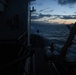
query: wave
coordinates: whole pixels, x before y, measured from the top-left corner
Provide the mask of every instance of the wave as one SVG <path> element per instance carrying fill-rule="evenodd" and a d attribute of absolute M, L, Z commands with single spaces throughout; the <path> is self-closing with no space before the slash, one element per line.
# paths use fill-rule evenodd
<path fill-rule="evenodd" d="M 49 26 L 47 25 L 45 26 L 37 25 L 38 27 L 35 27 L 40 30 L 40 33 L 39 34 L 44 36 L 45 37 L 49 40 L 49 43 L 54 42 L 55 44 L 55 49 L 59 52 L 61 51 L 62 45 L 63 47 L 65 43 L 69 34 L 69 30 L 68 30 L 67 26 L 63 26 L 57 25 L 59 26 L 55 25 L 57 26 L 53 25 L 55 26 L 51 25 Z M 76 55 L 76 36 L 73 41 L 73 43 L 71 47 L 69 48 L 68 49 L 66 57 L 67 57 L 69 61 L 76 61 L 76 57 L 75 59 Z M 35 26 L 36 26 L 36 25 L 35 25 Z"/>

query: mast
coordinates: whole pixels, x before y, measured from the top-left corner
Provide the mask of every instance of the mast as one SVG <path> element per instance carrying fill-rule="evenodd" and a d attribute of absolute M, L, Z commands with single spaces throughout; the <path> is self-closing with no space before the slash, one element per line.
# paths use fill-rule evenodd
<path fill-rule="evenodd" d="M 37 10 L 33 9 L 35 8 L 33 6 L 31 11 L 30 6 L 30 2 L 32 1 L 36 1 L 34 0 L 30 0 L 28 3 L 28 24 L 27 28 L 28 36 L 28 46 L 30 46 L 30 39 L 31 35 L 30 37 L 31 31 L 31 13 Z"/>
<path fill-rule="evenodd" d="M 28 37 L 28 43 L 27 43 L 29 47 L 30 45 L 30 2 L 28 2 L 28 23 L 27 27 Z"/>

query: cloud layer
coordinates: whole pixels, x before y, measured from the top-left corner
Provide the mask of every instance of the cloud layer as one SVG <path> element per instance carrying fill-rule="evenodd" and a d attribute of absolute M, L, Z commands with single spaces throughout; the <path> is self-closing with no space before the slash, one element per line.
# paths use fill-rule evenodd
<path fill-rule="evenodd" d="M 76 15 L 65 15 L 60 18 L 62 19 L 76 19 Z"/>
<path fill-rule="evenodd" d="M 58 0 L 58 3 L 62 5 L 68 4 L 72 4 L 76 3 L 76 0 Z"/>
<path fill-rule="evenodd" d="M 40 12 L 42 12 L 50 8 L 48 7 L 49 8 L 45 8 L 39 11 Z"/>
<path fill-rule="evenodd" d="M 70 19 L 76 19 L 76 15 L 56 15 L 44 14 L 41 13 L 37 16 L 31 16 L 31 19 L 34 19 L 32 20 L 36 19 L 40 19 L 45 17 L 49 19 L 49 18 L 52 19 L 67 19 L 65 20 Z"/>

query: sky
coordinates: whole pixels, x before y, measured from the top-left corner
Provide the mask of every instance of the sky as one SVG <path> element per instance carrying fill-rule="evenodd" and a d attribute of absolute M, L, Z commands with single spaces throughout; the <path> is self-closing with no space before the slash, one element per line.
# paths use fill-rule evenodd
<path fill-rule="evenodd" d="M 43 23 L 58 24 L 71 24 L 76 22 L 76 0 L 37 0 L 33 2 L 31 2 L 31 7 L 33 7 L 33 5 L 36 10 L 35 12 L 31 13 L 31 20 L 32 22 Z"/>

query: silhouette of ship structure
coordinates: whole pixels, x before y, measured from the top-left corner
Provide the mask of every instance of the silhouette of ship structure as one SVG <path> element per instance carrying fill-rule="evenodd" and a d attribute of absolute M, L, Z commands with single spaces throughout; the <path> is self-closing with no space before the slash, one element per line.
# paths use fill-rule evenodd
<path fill-rule="evenodd" d="M 11 75 L 63 75 L 72 74 L 72 75 L 76 74 L 75 71 L 73 73 L 73 69 L 72 65 L 70 66 L 67 65 L 69 64 L 65 62 L 67 61 L 63 61 L 64 60 L 67 49 L 71 44 L 74 37 L 74 26 L 71 30 L 67 40 L 65 44 L 62 48 L 61 51 L 62 49 L 61 55 L 55 55 L 49 56 L 51 57 L 46 56 L 46 51 L 48 50 L 47 45 L 48 42 L 47 42 L 46 38 L 43 37 L 39 35 L 35 34 L 31 34 L 30 31 L 30 14 L 33 10 L 34 12 L 34 6 L 30 12 L 30 2 L 35 0 L 0 0 L 0 75 L 6 75 L 4 74 Z M 54 48 L 52 43 L 52 48 Z M 38 31 L 37 31 L 38 33 L 40 32 Z M 60 56 L 61 58 L 59 58 Z M 60 59 L 62 58 L 62 60 Z M 71 42 L 68 42 L 69 41 Z"/>

